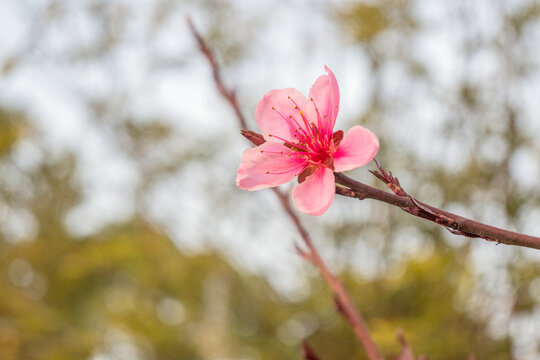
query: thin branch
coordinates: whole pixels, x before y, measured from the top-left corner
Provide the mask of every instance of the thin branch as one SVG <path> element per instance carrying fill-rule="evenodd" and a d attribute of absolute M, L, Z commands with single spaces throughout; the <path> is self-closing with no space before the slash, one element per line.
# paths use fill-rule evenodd
<path fill-rule="evenodd" d="M 415 357 L 406 339 L 402 330 L 403 329 L 398 329 L 396 336 L 397 341 L 399 342 L 402 348 L 401 353 L 394 359 L 397 360 L 415 360 Z"/>
<path fill-rule="evenodd" d="M 321 360 L 321 359 L 314 351 L 306 340 L 305 340 L 303 341 L 302 342 L 302 356 L 303 356 L 305 360 Z"/>
<path fill-rule="evenodd" d="M 318 268 L 327 284 L 334 294 L 334 297 L 338 310 L 349 323 L 358 339 L 361 341 L 369 359 L 383 359 L 382 355 L 371 337 L 367 326 L 359 311 L 355 305 L 341 280 L 334 275 L 319 254 L 308 233 L 292 208 L 288 197 L 277 188 L 273 188 L 281 203 L 283 208 L 293 222 L 308 248 L 307 256 L 303 256 L 311 262 L 314 266 Z"/>
<path fill-rule="evenodd" d="M 362 344 L 367 355 L 370 360 L 379 360 L 384 358 L 372 338 L 366 324 L 363 318 L 353 302 L 344 285 L 331 271 L 319 254 L 309 235 L 309 234 L 292 208 L 288 196 L 282 192 L 279 188 L 271 188 L 279 200 L 284 210 L 292 221 L 303 240 L 306 247 L 307 251 L 297 248 L 300 255 L 309 261 L 318 268 L 334 295 L 338 310 L 350 324 L 355 334 Z M 192 33 L 198 44 L 201 52 L 205 55 L 212 69 L 214 80 L 219 91 L 233 109 L 235 113 L 244 136 L 257 146 L 264 142 L 264 138 L 259 134 L 247 129 L 247 126 L 237 101 L 235 93 L 227 88 L 223 83 L 219 67 L 211 51 L 195 28 L 189 17 L 187 21 Z"/>
<path fill-rule="evenodd" d="M 386 183 L 389 188 L 395 192 L 394 194 L 383 191 L 352 179 L 341 173 L 335 173 L 335 179 L 336 183 L 347 187 L 347 189 L 338 187 L 337 193 L 343 196 L 352 197 L 360 199 L 372 199 L 384 202 L 388 204 L 396 206 L 413 215 L 419 217 L 432 221 L 443 226 L 454 234 L 469 237 L 474 237 L 505 244 L 540 249 L 540 238 L 510 231 L 502 229 L 475 221 L 440 209 L 421 202 L 406 193 L 401 187 L 398 180 L 393 177 L 391 173 L 385 175 L 381 173 L 379 178 Z M 392 181 L 393 178 L 397 183 Z"/>
<path fill-rule="evenodd" d="M 336 186 L 336 193 L 343 196 L 360 199 L 372 199 L 384 202 L 398 207 L 412 215 L 423 218 L 441 225 L 454 234 L 474 238 L 481 238 L 488 241 L 531 248 L 540 249 L 540 238 L 502 229 L 475 221 L 437 208 L 419 201 L 405 192 L 398 180 L 391 172 L 386 172 L 375 158 L 374 161 L 379 171 L 370 171 L 373 175 L 386 184 L 388 188 L 394 192 L 394 194 L 389 193 L 357 181 L 348 177 L 342 173 L 334 173 L 336 183 L 346 187 Z M 243 130 L 241 134 L 257 146 L 265 142 L 263 136 L 251 130 Z"/>
<path fill-rule="evenodd" d="M 188 17 L 187 22 L 192 34 L 198 43 L 200 51 L 204 54 L 211 67 L 215 84 L 220 93 L 228 102 L 235 113 L 240 125 L 241 129 L 247 129 L 247 124 L 238 104 L 235 91 L 226 87 L 222 79 L 220 70 L 216 60 L 212 52 L 200 35 L 194 26 L 190 17 Z"/>

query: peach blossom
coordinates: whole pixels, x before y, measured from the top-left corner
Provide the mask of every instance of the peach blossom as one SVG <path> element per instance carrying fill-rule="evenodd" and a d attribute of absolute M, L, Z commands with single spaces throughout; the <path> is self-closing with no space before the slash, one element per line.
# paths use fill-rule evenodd
<path fill-rule="evenodd" d="M 333 131 L 338 113 L 340 96 L 337 81 L 331 70 L 325 67 L 327 74 L 319 77 L 311 87 L 309 100 L 297 90 L 290 88 L 270 91 L 259 103 L 255 112 L 256 122 L 266 142 L 256 147 L 245 150 L 237 174 L 236 184 L 241 188 L 252 191 L 281 185 L 297 177 L 298 182 L 293 191 L 293 199 L 297 208 L 304 213 L 312 215 L 322 215 L 329 207 L 335 195 L 334 172 L 347 171 L 364 165 L 373 159 L 379 148 L 379 141 L 372 132 L 361 126 L 353 126 L 344 137 L 342 130 Z"/>

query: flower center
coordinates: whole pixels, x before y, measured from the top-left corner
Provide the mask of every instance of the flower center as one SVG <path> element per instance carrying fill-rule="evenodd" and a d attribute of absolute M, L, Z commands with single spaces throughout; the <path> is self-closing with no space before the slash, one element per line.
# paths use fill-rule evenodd
<path fill-rule="evenodd" d="M 282 119 L 296 126 L 293 136 L 294 141 L 289 141 L 269 133 L 268 136 L 274 137 L 284 142 L 284 146 L 292 150 L 294 153 L 288 153 L 288 156 L 294 155 L 305 158 L 307 163 L 302 174 L 311 173 L 314 168 L 325 167 L 334 170 L 333 156 L 338 147 L 343 137 L 343 131 L 339 131 L 332 133 L 333 124 L 330 119 L 326 119 L 326 114 L 322 117 L 313 99 L 310 99 L 313 104 L 317 118 L 317 122 L 312 122 L 307 119 L 302 110 L 294 100 L 289 95 L 288 99 L 293 103 L 295 109 L 300 117 L 298 120 L 291 113 L 287 117 L 274 107 L 271 109 L 277 112 Z"/>
<path fill-rule="evenodd" d="M 296 143 L 285 142 L 285 146 L 295 151 L 297 155 L 305 157 L 310 165 L 314 165 L 327 167 L 333 169 L 333 154 L 335 150 L 334 144 L 332 140 L 332 134 L 329 136 L 320 133 L 316 125 L 312 123 L 311 124 L 309 133 L 301 128 L 295 131 L 294 137 L 297 140 Z"/>

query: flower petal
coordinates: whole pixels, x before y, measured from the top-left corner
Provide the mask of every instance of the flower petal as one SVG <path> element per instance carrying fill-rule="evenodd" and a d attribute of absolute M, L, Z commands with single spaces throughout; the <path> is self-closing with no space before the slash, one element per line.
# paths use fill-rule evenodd
<path fill-rule="evenodd" d="M 237 186 L 243 189 L 252 191 L 277 186 L 283 184 L 293 179 L 296 174 L 300 173 L 306 164 L 306 160 L 294 155 L 288 156 L 288 154 L 293 154 L 293 151 L 278 143 L 271 143 L 267 142 L 257 147 L 245 150 L 242 157 L 242 161 L 238 170 L 236 182 Z"/>
<path fill-rule="evenodd" d="M 335 185 L 333 171 L 324 167 L 320 167 L 314 174 L 306 178 L 306 180 L 300 184 L 296 185 L 293 191 L 293 199 L 298 209 L 299 210 L 307 214 L 317 216 L 323 214 L 329 207 L 333 200 L 335 192 Z"/>
<path fill-rule="evenodd" d="M 306 131 L 307 127 L 299 112 L 302 111 L 306 119 L 312 122 L 317 120 L 316 114 L 312 103 L 306 99 L 304 95 L 297 90 L 292 88 L 273 90 L 266 94 L 258 104 L 255 111 L 255 118 L 258 126 L 266 140 L 272 142 L 283 141 L 278 138 L 284 139 L 288 141 L 295 142 L 295 131 L 300 127 Z"/>
<path fill-rule="evenodd" d="M 334 167 L 336 172 L 340 172 L 350 170 L 364 165 L 373 159 L 379 148 L 379 141 L 375 134 L 361 126 L 353 126 L 347 133 L 334 154 Z"/>
<path fill-rule="evenodd" d="M 323 75 L 318 78 L 312 86 L 310 92 L 309 97 L 313 99 L 321 117 L 324 122 L 329 120 L 331 125 L 329 129 L 333 129 L 338 114 L 340 97 L 339 88 L 336 78 L 330 69 L 325 66 L 325 70 L 329 75 Z"/>

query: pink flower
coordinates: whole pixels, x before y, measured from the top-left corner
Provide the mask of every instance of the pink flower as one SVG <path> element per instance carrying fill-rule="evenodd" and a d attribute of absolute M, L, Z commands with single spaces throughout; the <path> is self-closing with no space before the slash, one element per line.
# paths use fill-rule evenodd
<path fill-rule="evenodd" d="M 244 151 L 241 164 L 238 170 L 236 182 L 240 188 L 251 191 L 278 186 L 298 177 L 298 182 L 293 191 L 293 198 L 297 208 L 302 212 L 312 215 L 321 215 L 329 208 L 335 193 L 334 171 L 339 172 L 350 170 L 367 164 L 378 153 L 379 141 L 373 133 L 361 126 L 353 126 L 344 137 L 342 130 L 333 131 L 339 108 L 339 90 L 336 78 L 329 69 L 324 67 L 328 75 L 320 75 L 311 88 L 308 101 L 298 90 L 290 88 L 270 91 L 259 103 L 255 112 L 256 122 L 266 142 L 256 147 Z"/>

